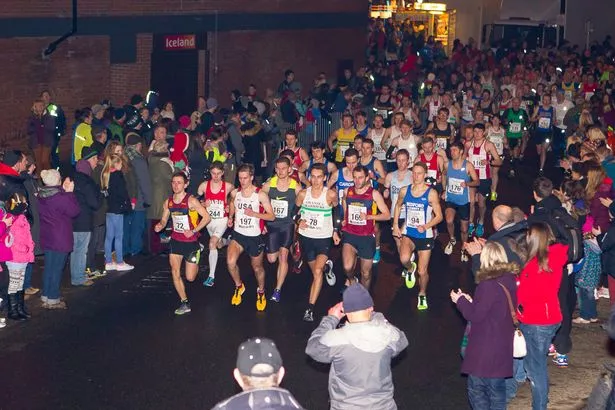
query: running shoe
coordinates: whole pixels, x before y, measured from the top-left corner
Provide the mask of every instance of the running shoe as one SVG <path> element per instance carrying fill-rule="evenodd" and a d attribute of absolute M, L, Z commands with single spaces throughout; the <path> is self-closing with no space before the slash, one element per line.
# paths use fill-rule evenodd
<path fill-rule="evenodd" d="M 130 271 L 134 269 L 134 266 L 123 262 L 124 263 L 120 263 L 116 264 L 115 269 L 120 272 Z"/>
<path fill-rule="evenodd" d="M 86 270 L 88 271 L 87 276 L 88 274 L 89 279 L 93 280 L 101 278 L 107 275 L 104 271 L 102 272 L 99 270 L 90 271 L 90 269 Z"/>
<path fill-rule="evenodd" d="M 243 283 L 238 287 L 236 286 L 232 297 L 231 302 L 232 305 L 237 306 L 241 304 L 242 300 L 242 296 L 245 291 L 245 286 Z"/>
<path fill-rule="evenodd" d="M 275 302 L 278 303 L 280 302 L 281 294 L 281 290 L 279 289 L 274 289 L 274 291 L 270 299 L 270 300 Z"/>
<path fill-rule="evenodd" d="M 209 276 L 203 281 L 203 285 L 207 287 L 212 287 L 214 286 L 215 278 L 211 276 Z"/>
<path fill-rule="evenodd" d="M 494 202 L 497 201 L 497 196 L 498 198 L 497 192 L 493 191 L 492 191 L 490 196 L 490 200 Z"/>
<path fill-rule="evenodd" d="M 557 354 L 554 344 L 549 345 L 548 356 L 556 356 Z"/>
<path fill-rule="evenodd" d="M 331 260 L 327 260 L 325 264 L 324 271 L 325 278 L 329 286 L 334 286 L 336 283 L 336 277 L 334 272 L 333 271 L 333 261 Z"/>
<path fill-rule="evenodd" d="M 257 311 L 264 311 L 266 307 L 267 303 L 266 297 L 264 291 L 260 292 L 261 291 L 257 291 L 256 305 Z"/>
<path fill-rule="evenodd" d="M 375 264 L 379 263 L 379 262 L 381 258 L 380 248 L 378 247 L 377 247 L 374 254 L 373 259 L 373 263 Z"/>
<path fill-rule="evenodd" d="M 428 308 L 427 298 L 426 295 L 419 295 L 418 298 L 418 302 L 417 306 L 418 310 L 427 310 Z"/>
<path fill-rule="evenodd" d="M 416 282 L 416 278 L 415 274 L 417 267 L 416 263 L 415 262 L 411 262 L 410 264 L 410 268 L 406 269 L 402 272 L 402 276 L 403 276 L 405 280 L 405 284 L 408 289 L 412 289 L 415 286 Z"/>
<path fill-rule="evenodd" d="M 180 305 L 175 311 L 175 315 L 183 315 L 191 312 L 191 308 L 189 303 L 186 299 L 186 301 L 182 301 Z"/>
<path fill-rule="evenodd" d="M 469 257 L 468 253 L 464 250 L 462 250 L 461 253 L 461 262 L 467 262 L 469 261 Z"/>
<path fill-rule="evenodd" d="M 475 229 L 475 225 L 472 223 L 469 224 L 468 232 L 468 236 L 473 236 L 474 234 Z"/>
<path fill-rule="evenodd" d="M 447 255 L 451 255 L 453 251 L 456 244 L 456 240 L 455 239 L 451 239 L 445 248 L 444 253 Z"/>
<path fill-rule="evenodd" d="M 310 308 L 306 309 L 303 318 L 303 320 L 307 322 L 312 322 L 314 321 L 314 317 L 312 309 L 308 309 Z"/>
<path fill-rule="evenodd" d="M 117 265 L 113 262 L 109 263 L 105 263 L 105 272 L 112 271 L 113 271 L 117 270 L 116 266 Z"/>
<path fill-rule="evenodd" d="M 484 225 L 482 224 L 477 224 L 476 229 L 476 236 L 480 238 L 481 237 L 484 235 Z"/>
<path fill-rule="evenodd" d="M 563 368 L 568 367 L 569 362 L 568 361 L 568 356 L 564 354 L 556 354 L 553 358 L 552 360 L 558 367 Z"/>
<path fill-rule="evenodd" d="M 299 263 L 295 263 L 293 267 L 293 273 L 298 274 L 300 274 L 302 270 L 303 262 L 303 260 L 301 259 L 297 262 Z"/>

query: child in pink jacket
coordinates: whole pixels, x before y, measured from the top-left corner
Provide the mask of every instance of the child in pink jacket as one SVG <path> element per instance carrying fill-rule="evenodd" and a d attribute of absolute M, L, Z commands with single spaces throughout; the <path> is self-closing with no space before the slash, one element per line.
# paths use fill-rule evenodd
<path fill-rule="evenodd" d="M 23 194 L 15 193 L 7 203 L 7 211 L 12 217 L 12 223 L 10 227 L 8 236 L 5 244 L 10 246 L 12 257 L 6 264 L 9 271 L 9 311 L 8 318 L 14 320 L 21 321 L 31 317 L 25 308 L 23 287 L 26 269 L 29 263 L 34 263 L 34 249 L 35 245 L 31 235 L 30 225 L 25 215 L 28 205 L 27 200 Z"/>

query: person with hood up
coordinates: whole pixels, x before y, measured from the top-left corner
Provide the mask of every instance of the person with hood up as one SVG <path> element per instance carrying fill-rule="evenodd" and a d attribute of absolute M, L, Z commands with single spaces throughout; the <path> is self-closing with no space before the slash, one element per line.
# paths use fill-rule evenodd
<path fill-rule="evenodd" d="M 329 375 L 330 410 L 357 410 L 361 409 L 380 410 L 396 410 L 397 406 L 394 400 L 394 389 L 390 361 L 409 345 L 405 333 L 389 323 L 381 313 L 374 312 L 372 299 L 368 292 L 361 284 L 355 283 L 347 288 L 343 294 L 343 301 L 330 308 L 327 316 L 323 318 L 319 326 L 312 333 L 306 347 L 306 353 L 315 360 L 322 363 L 332 363 Z M 349 321 L 344 327 L 337 329 L 338 324 L 345 315 Z"/>
<path fill-rule="evenodd" d="M 86 276 L 87 254 L 92 232 L 94 228 L 93 219 L 93 214 L 100 209 L 102 202 L 102 197 L 100 189 L 92 177 L 92 172 L 98 162 L 98 152 L 91 147 L 84 147 L 82 151 L 82 159 L 77 162 L 76 167 L 76 171 L 73 176 L 73 180 L 75 185 L 74 194 L 79 204 L 81 212 L 73 221 L 73 237 L 74 243 L 70 259 L 71 283 L 74 286 L 91 286 L 93 283 L 91 279 Z"/>
<path fill-rule="evenodd" d="M 188 159 L 186 155 L 186 151 L 188 150 L 190 143 L 190 139 L 188 133 L 183 131 L 178 131 L 174 136 L 173 145 L 171 149 L 170 158 L 174 165 L 174 167 L 185 172 L 188 171 Z"/>
<path fill-rule="evenodd" d="M 60 283 L 66 260 L 73 247 L 73 229 L 72 225 L 73 219 L 79 215 L 80 207 L 74 192 L 74 182 L 67 178 L 62 182 L 58 170 L 42 170 L 41 175 L 44 185 L 39 192 L 39 206 L 41 228 L 40 237 L 41 245 L 45 255 L 44 259 L 43 288 L 41 299 L 44 309 L 67 309 L 66 303 L 60 297 Z"/>

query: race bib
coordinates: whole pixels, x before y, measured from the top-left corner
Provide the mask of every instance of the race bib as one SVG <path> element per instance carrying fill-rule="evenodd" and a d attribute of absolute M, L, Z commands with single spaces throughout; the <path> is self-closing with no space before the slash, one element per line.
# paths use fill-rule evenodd
<path fill-rule="evenodd" d="M 367 208 L 364 206 L 348 205 L 348 224 L 354 225 L 363 226 L 367 224 L 367 219 L 361 219 L 361 214 L 367 214 Z"/>
<path fill-rule="evenodd" d="M 377 110 L 377 114 L 382 116 L 384 120 L 385 119 L 386 120 L 388 116 L 388 110 Z"/>
<path fill-rule="evenodd" d="M 173 231 L 177 233 L 183 233 L 188 230 L 190 230 L 189 218 L 188 215 L 172 215 Z"/>
<path fill-rule="evenodd" d="M 437 171 L 435 170 L 429 169 L 427 173 L 427 177 L 430 178 L 437 179 Z"/>
<path fill-rule="evenodd" d="M 307 229 L 314 230 L 320 229 L 324 228 L 324 214 L 321 212 L 314 212 L 306 211 L 302 213 L 302 219 L 306 220 Z"/>
<path fill-rule="evenodd" d="M 460 195 L 463 193 L 464 189 L 463 185 L 462 185 L 465 181 L 461 179 L 457 178 L 448 178 L 447 183 L 447 192 L 454 195 Z"/>
<path fill-rule="evenodd" d="M 347 150 L 350 148 L 349 145 L 339 145 L 338 150 L 339 148 L 340 155 L 342 158 L 343 159 Z"/>
<path fill-rule="evenodd" d="M 565 98 L 571 101 L 573 96 L 572 91 L 570 90 L 566 90 L 564 94 L 565 94 Z"/>
<path fill-rule="evenodd" d="M 476 169 L 486 169 L 486 162 L 484 159 L 473 157 L 472 159 L 472 163 Z"/>
<path fill-rule="evenodd" d="M 491 141 L 494 145 L 495 146 L 498 153 L 498 154 L 502 155 L 504 148 L 504 143 L 502 138 L 493 138 Z"/>
<path fill-rule="evenodd" d="M 551 120 L 549 117 L 540 117 L 538 121 L 538 127 L 542 129 L 546 129 L 550 128 Z"/>
<path fill-rule="evenodd" d="M 425 224 L 425 214 L 422 209 L 416 209 L 408 208 L 406 215 L 406 225 L 407 227 L 416 229 L 417 227 Z"/>
<path fill-rule="evenodd" d="M 247 216 L 243 213 L 242 212 L 237 220 L 238 227 L 242 229 L 252 229 L 256 227 L 256 218 Z"/>
<path fill-rule="evenodd" d="M 288 209 L 289 205 L 288 201 L 271 199 L 271 203 L 273 210 L 273 212 L 276 218 L 286 218 L 288 215 Z"/>
<path fill-rule="evenodd" d="M 448 139 L 446 138 L 436 138 L 436 144 L 435 144 L 437 149 L 446 150 L 448 142 Z"/>
<path fill-rule="evenodd" d="M 212 219 L 222 219 L 224 216 L 224 204 L 222 203 L 212 203 L 207 210 Z"/>
<path fill-rule="evenodd" d="M 521 130 L 521 123 L 515 122 L 514 123 L 510 123 L 509 131 L 512 133 L 519 133 Z"/>

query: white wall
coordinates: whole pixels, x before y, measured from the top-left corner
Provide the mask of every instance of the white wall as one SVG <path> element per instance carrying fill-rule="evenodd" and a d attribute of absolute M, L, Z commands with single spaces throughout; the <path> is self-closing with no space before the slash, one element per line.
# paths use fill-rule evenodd
<path fill-rule="evenodd" d="M 585 22 L 590 19 L 594 30 L 590 35 L 590 42 L 595 41 L 601 42 L 607 34 L 611 34 L 615 39 L 615 26 L 613 23 L 615 19 L 615 1 L 611 0 L 567 0 L 565 37 L 572 43 L 584 47 L 586 40 Z"/>

